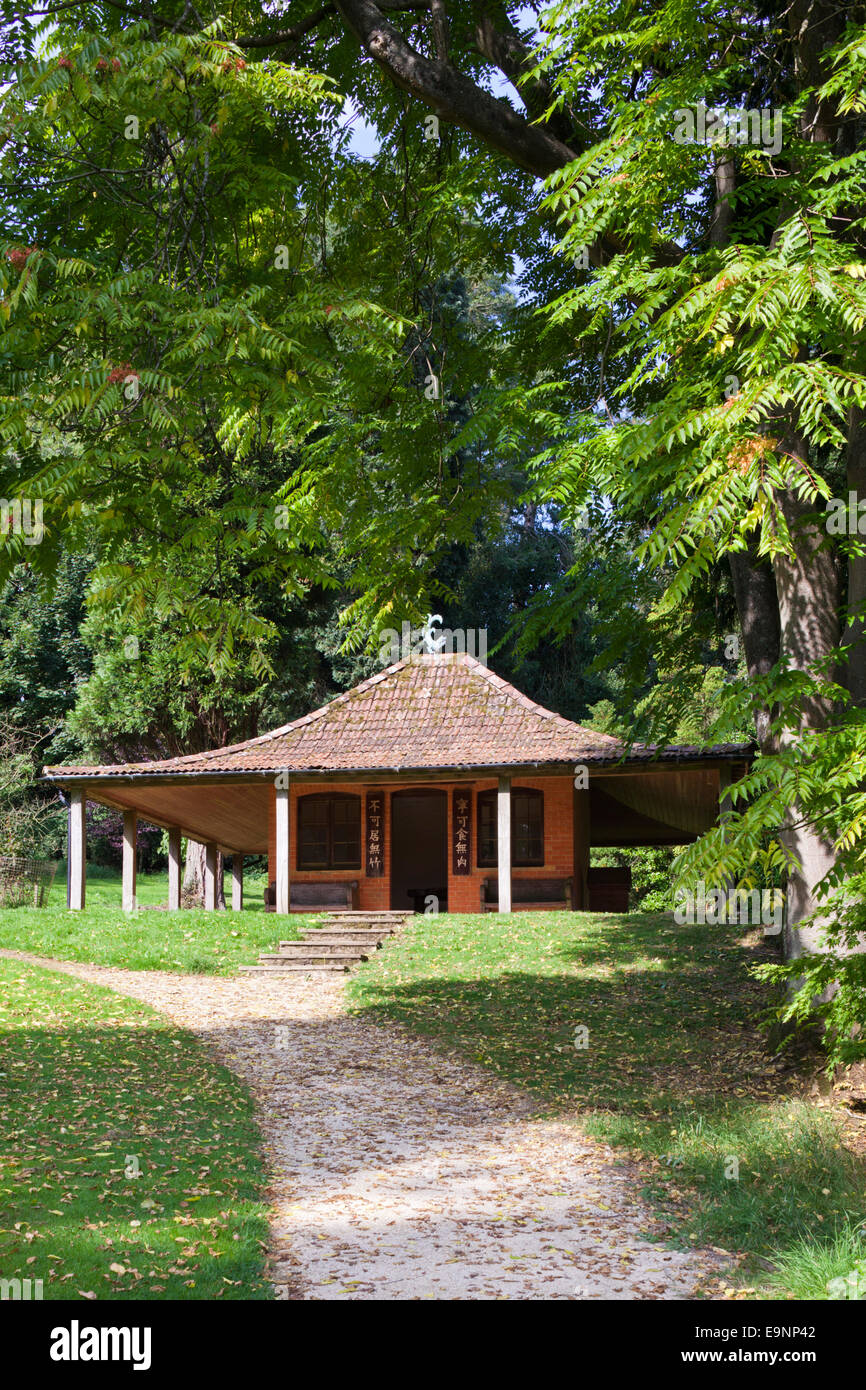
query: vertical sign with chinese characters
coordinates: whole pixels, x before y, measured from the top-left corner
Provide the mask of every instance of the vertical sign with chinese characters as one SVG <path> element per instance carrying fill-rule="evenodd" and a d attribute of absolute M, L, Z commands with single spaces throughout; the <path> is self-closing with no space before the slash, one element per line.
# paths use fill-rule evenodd
<path fill-rule="evenodd" d="M 468 875 L 471 871 L 471 791 L 455 788 L 453 792 L 452 811 L 452 871 L 454 875 Z"/>
<path fill-rule="evenodd" d="M 384 793 L 368 793 L 366 799 L 366 877 L 380 877 L 384 875 Z"/>

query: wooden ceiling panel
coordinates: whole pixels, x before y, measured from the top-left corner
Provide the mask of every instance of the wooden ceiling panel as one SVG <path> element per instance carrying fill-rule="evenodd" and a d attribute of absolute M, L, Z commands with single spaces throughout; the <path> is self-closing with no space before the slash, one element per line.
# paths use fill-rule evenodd
<path fill-rule="evenodd" d="M 716 769 L 696 768 L 642 772 L 638 775 L 626 775 L 600 779 L 604 793 L 641 817 L 661 823 L 683 833 L 688 839 L 700 834 L 715 825 L 718 815 L 719 775 Z"/>
<path fill-rule="evenodd" d="M 226 851 L 250 854 L 266 854 L 268 850 L 268 825 L 270 804 L 275 800 L 274 786 L 269 783 L 245 784 L 241 783 L 211 784 L 115 785 L 109 788 L 88 787 L 88 796 L 117 807 L 137 810 L 140 819 L 165 827 L 179 826 L 190 839 L 215 842 Z"/>

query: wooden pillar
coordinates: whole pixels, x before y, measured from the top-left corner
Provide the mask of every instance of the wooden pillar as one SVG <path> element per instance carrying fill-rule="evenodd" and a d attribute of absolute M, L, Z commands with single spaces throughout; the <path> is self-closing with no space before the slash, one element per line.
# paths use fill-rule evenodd
<path fill-rule="evenodd" d="M 211 911 L 216 910 L 217 884 L 216 880 L 217 872 L 218 854 L 217 845 L 213 842 L 207 842 L 205 848 L 205 882 L 204 905 L 205 909 Z"/>
<path fill-rule="evenodd" d="M 588 873 L 590 861 L 590 793 L 588 788 L 573 788 L 573 854 L 574 858 L 573 875 L 573 906 L 575 910 L 589 911 Z"/>
<path fill-rule="evenodd" d="M 276 791 L 276 914 L 288 915 L 290 908 L 290 781 L 287 774 L 281 772 Z"/>
<path fill-rule="evenodd" d="M 240 912 L 243 907 L 243 882 L 244 860 L 243 855 L 236 852 L 232 857 L 232 910 Z"/>
<path fill-rule="evenodd" d="M 498 812 L 498 910 L 502 913 L 511 912 L 511 779 L 507 776 L 499 776 L 497 806 Z"/>
<path fill-rule="evenodd" d="M 123 849 L 122 872 L 122 907 L 124 912 L 132 912 L 136 908 L 137 838 L 137 813 L 126 809 L 123 813 Z"/>
<path fill-rule="evenodd" d="M 82 788 L 71 791 L 68 818 L 67 877 L 67 907 L 72 910 L 83 910 L 85 906 L 86 886 L 86 791 Z"/>
<path fill-rule="evenodd" d="M 168 864 L 168 908 L 172 911 L 180 910 L 181 904 L 181 885 L 182 881 L 181 864 L 181 831 L 179 827 L 172 827 L 169 831 Z"/>

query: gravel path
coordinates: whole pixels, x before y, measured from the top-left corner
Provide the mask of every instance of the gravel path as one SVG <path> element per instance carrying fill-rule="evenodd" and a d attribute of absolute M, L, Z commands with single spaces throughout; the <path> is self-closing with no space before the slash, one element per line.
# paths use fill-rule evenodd
<path fill-rule="evenodd" d="M 253 1092 L 271 1173 L 271 1277 L 282 1297 L 314 1299 L 683 1299 L 716 1282 L 728 1263 L 709 1251 L 674 1252 L 643 1239 L 653 1220 L 635 1194 L 634 1178 L 607 1146 L 582 1139 L 573 1126 L 534 1118 L 537 1102 L 476 1066 L 443 1056 L 403 1028 L 365 1023 L 345 1015 L 343 977 L 216 977 L 134 971 L 59 961 L 4 950 L 0 954 L 64 972 L 149 1003 L 204 1039 Z"/>

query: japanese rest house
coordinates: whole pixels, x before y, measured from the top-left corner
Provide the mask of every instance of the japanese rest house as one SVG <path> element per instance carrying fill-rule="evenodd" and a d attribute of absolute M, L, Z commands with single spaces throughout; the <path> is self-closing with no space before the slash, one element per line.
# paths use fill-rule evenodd
<path fill-rule="evenodd" d="M 113 765 L 49 767 L 45 779 L 69 792 L 68 907 L 81 910 L 85 902 L 85 810 L 88 799 L 124 812 L 124 906 L 134 907 L 137 819 L 169 829 L 169 908 L 180 908 L 182 835 L 207 845 L 205 906 L 215 908 L 217 849 L 233 857 L 233 907 L 242 904 L 243 855 L 268 855 L 271 905 L 280 913 L 323 906 L 365 910 L 406 909 L 467 912 L 535 906 L 612 907 L 592 881 L 605 871 L 589 869 L 590 848 L 685 844 L 718 822 L 720 797 L 749 759 L 749 745 L 723 745 L 712 748 L 623 746 L 618 740 L 582 727 L 536 704 L 468 654 L 418 655 L 394 664 L 321 708 L 272 732 L 230 747 L 157 761 Z"/>

